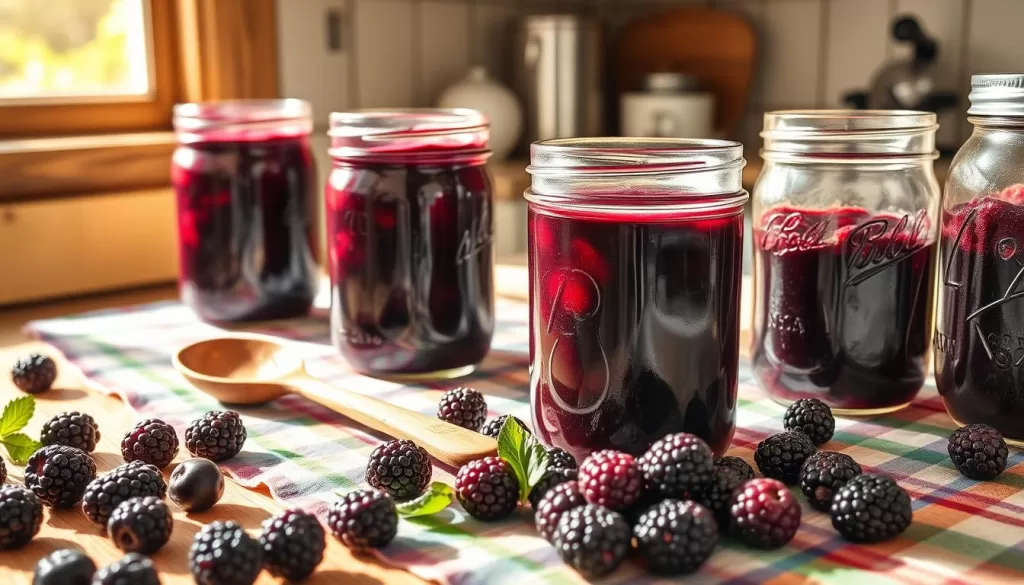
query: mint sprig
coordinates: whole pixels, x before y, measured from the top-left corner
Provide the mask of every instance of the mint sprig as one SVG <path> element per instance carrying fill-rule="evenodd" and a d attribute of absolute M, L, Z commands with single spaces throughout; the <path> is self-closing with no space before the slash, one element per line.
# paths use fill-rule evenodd
<path fill-rule="evenodd" d="M 498 455 L 512 467 L 519 483 L 519 500 L 525 503 L 532 488 L 539 482 L 546 472 L 549 464 L 547 452 L 537 439 L 525 429 L 512 417 L 508 417 L 503 424 L 498 437 Z"/>
<path fill-rule="evenodd" d="M 400 516 L 409 517 L 425 516 L 435 514 L 445 509 L 451 504 L 455 493 L 453 488 L 441 482 L 432 482 L 421 496 L 409 501 L 396 504 L 396 508 Z"/>
<path fill-rule="evenodd" d="M 3 444 L 12 462 L 18 465 L 24 465 L 30 455 L 42 447 L 41 443 L 20 432 L 28 423 L 34 414 L 35 408 L 35 399 L 31 396 L 24 396 L 8 402 L 0 416 L 0 444 Z"/>

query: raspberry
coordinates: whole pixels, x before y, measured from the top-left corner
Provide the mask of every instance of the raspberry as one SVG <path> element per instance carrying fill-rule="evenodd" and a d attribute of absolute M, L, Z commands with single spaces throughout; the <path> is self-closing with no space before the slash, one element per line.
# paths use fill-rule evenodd
<path fill-rule="evenodd" d="M 595 578 L 608 574 L 616 569 L 628 553 L 631 543 L 631 532 L 629 524 L 620 514 L 596 505 L 588 504 L 570 510 L 564 513 L 559 520 L 552 539 L 552 543 L 564 561 L 586 577 Z"/>
<path fill-rule="evenodd" d="M 385 546 L 391 542 L 397 534 L 398 516 L 393 500 L 387 495 L 375 490 L 355 490 L 345 494 L 333 503 L 328 513 L 328 525 L 335 537 L 344 545 L 355 551 L 360 552 Z"/>
<path fill-rule="evenodd" d="M 188 426 L 185 432 L 185 446 L 193 456 L 205 458 L 217 462 L 228 460 L 240 452 L 247 437 L 247 433 L 239 414 L 233 411 L 209 411 L 201 418 L 194 421 Z"/>
<path fill-rule="evenodd" d="M 430 482 L 432 474 L 432 465 L 425 449 L 408 440 L 392 440 L 377 446 L 369 456 L 365 477 L 367 482 L 373 487 L 387 493 L 397 501 L 404 501 L 416 498 L 423 493 Z"/>
<path fill-rule="evenodd" d="M 549 467 L 543 476 L 530 490 L 528 498 L 534 509 L 547 492 L 556 486 L 570 481 L 575 482 L 578 478 L 578 470 L 569 468 Z"/>
<path fill-rule="evenodd" d="M 155 567 L 149 558 L 139 553 L 130 553 L 113 563 L 99 570 L 93 578 L 92 585 L 161 585 Z"/>
<path fill-rule="evenodd" d="M 217 465 L 208 459 L 198 458 L 192 458 L 179 464 L 171 475 L 168 490 L 171 500 L 188 512 L 200 512 L 208 510 L 218 502 L 223 494 L 225 486 L 223 475 Z"/>
<path fill-rule="evenodd" d="M 731 466 L 716 466 L 712 475 L 712 479 L 697 496 L 696 500 L 713 513 L 717 521 L 723 528 L 728 526 L 730 522 L 730 513 L 733 491 L 751 478 L 740 476 Z"/>
<path fill-rule="evenodd" d="M 520 419 L 511 415 L 502 415 L 486 423 L 480 431 L 481 434 L 497 439 L 500 433 L 500 431 L 506 419 L 511 418 L 517 422 L 523 429 L 530 433 L 529 427 Z"/>
<path fill-rule="evenodd" d="M 302 581 L 310 575 L 322 561 L 326 545 L 325 532 L 317 518 L 311 514 L 298 510 L 287 510 L 263 522 L 259 543 L 263 552 L 264 566 L 273 576 L 283 578 L 289 581 Z"/>
<path fill-rule="evenodd" d="M 43 518 L 42 501 L 31 491 L 21 486 L 0 486 L 0 550 L 8 550 L 18 548 L 25 545 L 39 532 Z"/>
<path fill-rule="evenodd" d="M 769 478 L 757 478 L 746 482 L 734 491 L 730 510 L 731 520 L 731 531 L 750 546 L 766 549 L 780 548 L 791 540 L 799 527 L 801 518 L 801 508 L 795 497 L 782 482 Z"/>
<path fill-rule="evenodd" d="M 120 466 L 90 482 L 85 491 L 82 501 L 83 510 L 88 518 L 94 523 L 105 528 L 114 509 L 123 502 L 132 498 L 153 496 L 159 498 L 165 497 L 167 489 L 166 484 L 158 469 L 152 466 L 138 461 L 134 461 Z"/>
<path fill-rule="evenodd" d="M 134 428 L 125 435 L 121 442 L 121 452 L 126 462 L 139 461 L 150 464 L 160 469 L 167 467 L 177 455 L 179 447 L 179 441 L 174 428 L 165 422 L 157 419 L 147 419 L 136 424 Z"/>
<path fill-rule="evenodd" d="M 744 480 L 755 479 L 755 473 L 753 469 L 744 459 L 733 456 L 724 456 L 716 461 L 714 465 L 716 469 L 727 469 L 734 472 Z"/>
<path fill-rule="evenodd" d="M 550 468 L 578 469 L 578 463 L 572 455 L 563 449 L 556 447 L 547 448 L 548 462 Z"/>
<path fill-rule="evenodd" d="M 862 474 L 851 479 L 837 491 L 833 499 L 830 511 L 833 527 L 844 537 L 852 542 L 871 543 L 887 540 L 901 534 L 911 523 L 913 515 L 910 498 L 905 490 L 889 477 L 866 474 Z"/>
<path fill-rule="evenodd" d="M 711 480 L 714 463 L 713 453 L 706 443 L 694 435 L 687 433 L 676 433 L 667 435 L 653 444 L 639 460 L 647 488 L 664 498 L 689 498 L 700 493 Z"/>
<path fill-rule="evenodd" d="M 588 502 L 615 510 L 626 510 L 639 500 L 644 491 L 644 478 L 640 466 L 631 455 L 611 450 L 604 450 L 593 453 L 584 460 L 579 469 L 579 481 L 581 490 Z"/>
<path fill-rule="evenodd" d="M 799 432 L 808 436 L 814 445 L 819 446 L 830 440 L 834 434 L 835 420 L 831 410 L 828 405 L 816 398 L 798 399 L 788 407 L 784 415 L 784 428 L 788 431 Z"/>
<path fill-rule="evenodd" d="M 115 508 L 108 521 L 107 530 L 112 542 L 125 553 L 136 552 L 146 554 L 155 553 L 169 541 L 173 527 L 173 519 L 169 508 L 161 498 L 151 497 L 135 498 L 124 501 Z"/>
<path fill-rule="evenodd" d="M 262 550 L 258 542 L 252 538 L 235 522 L 227 522 L 215 521 L 205 526 L 195 535 L 189 553 L 189 567 L 194 580 L 198 585 L 250 585 L 255 582 L 262 568 Z"/>
<path fill-rule="evenodd" d="M 797 483 L 800 470 L 807 457 L 814 453 L 816 448 L 809 438 L 801 433 L 789 431 L 770 436 L 759 443 L 754 454 L 755 462 L 763 476 L 779 480 L 789 485 Z"/>
<path fill-rule="evenodd" d="M 447 391 L 442 396 L 439 403 L 437 414 L 437 418 L 473 431 L 479 431 L 485 422 L 487 411 L 487 405 L 483 395 L 479 392 L 471 388 L 458 387 Z"/>
<path fill-rule="evenodd" d="M 26 357 L 17 360 L 11 370 L 12 379 L 15 385 L 23 391 L 32 394 L 39 393 L 49 389 L 55 381 L 57 374 L 56 364 L 52 358 L 38 353 L 33 353 Z"/>
<path fill-rule="evenodd" d="M 1005 469 L 1008 455 L 1008 446 L 999 431 L 985 424 L 972 424 L 957 429 L 951 434 L 948 444 L 948 453 L 956 468 L 966 477 L 977 480 L 992 480 Z"/>
<path fill-rule="evenodd" d="M 710 511 L 695 502 L 669 499 L 663 501 L 642 514 L 633 529 L 637 550 L 646 561 L 650 570 L 655 573 L 676 575 L 692 573 L 706 561 L 718 543 L 718 527 Z"/>
<path fill-rule="evenodd" d="M 564 513 L 572 509 L 586 505 L 586 501 L 581 493 L 577 482 L 567 482 L 558 485 L 547 492 L 544 497 L 540 499 L 534 507 L 535 513 L 535 525 L 538 532 L 550 543 L 559 520 Z"/>
<path fill-rule="evenodd" d="M 90 585 L 97 570 L 94 561 L 83 552 L 75 549 L 62 549 L 53 552 L 43 557 L 37 562 L 33 575 L 32 585 Z"/>
<path fill-rule="evenodd" d="M 455 484 L 456 497 L 465 510 L 474 518 L 484 521 L 500 520 L 510 515 L 516 510 L 519 496 L 519 483 L 510 465 L 505 461 L 497 457 L 485 457 L 462 466 L 458 472 Z"/>
<path fill-rule="evenodd" d="M 82 499 L 88 485 L 96 476 L 96 465 L 91 456 L 82 450 L 62 445 L 49 445 L 41 448 L 30 456 L 25 469 L 25 486 L 33 491 L 45 505 L 57 508 L 67 508 L 73 506 Z"/>
<path fill-rule="evenodd" d="M 801 470 L 798 484 L 812 506 L 819 511 L 828 512 L 835 492 L 850 479 L 862 473 L 861 467 L 849 456 L 845 454 L 827 451 L 822 451 L 814 454 L 807 458 Z"/>
<path fill-rule="evenodd" d="M 41 444 L 46 445 L 63 445 L 76 448 L 89 453 L 94 451 L 101 434 L 95 421 L 90 415 L 77 412 L 65 412 L 55 416 L 43 424 L 41 432 Z"/>

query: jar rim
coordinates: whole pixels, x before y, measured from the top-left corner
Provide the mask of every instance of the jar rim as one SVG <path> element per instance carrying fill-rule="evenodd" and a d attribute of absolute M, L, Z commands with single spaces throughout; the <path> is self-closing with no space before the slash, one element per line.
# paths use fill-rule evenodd
<path fill-rule="evenodd" d="M 373 108 L 330 113 L 327 133 L 331 141 L 329 153 L 335 160 L 356 159 L 401 162 L 460 161 L 474 159 L 484 160 L 488 157 L 489 122 L 483 113 L 469 108 Z"/>
<path fill-rule="evenodd" d="M 551 139 L 535 142 L 531 146 L 531 163 L 526 170 L 532 175 L 596 174 L 601 176 L 663 173 L 706 172 L 744 164 L 742 144 L 734 141 L 710 139 L 659 138 L 637 137 L 586 137 Z"/>
<path fill-rule="evenodd" d="M 879 162 L 894 157 L 932 157 L 936 155 L 935 136 L 938 126 L 936 113 L 911 110 L 860 110 L 842 109 L 820 110 L 797 110 L 767 111 L 764 116 L 764 127 L 760 135 L 764 140 L 763 157 L 768 158 L 812 156 L 818 159 L 853 157 L 877 157 Z"/>
<path fill-rule="evenodd" d="M 252 142 L 306 136 L 312 133 L 312 117 L 310 104 L 303 100 L 293 98 L 275 99 L 232 100 L 180 103 L 174 106 L 172 124 L 180 142 L 184 144 L 206 142 Z"/>
<path fill-rule="evenodd" d="M 972 74 L 971 81 L 971 90 L 969 96 L 970 105 L 967 112 L 969 116 L 985 117 L 1012 118 L 1024 116 L 1024 74 L 1015 73 Z"/>

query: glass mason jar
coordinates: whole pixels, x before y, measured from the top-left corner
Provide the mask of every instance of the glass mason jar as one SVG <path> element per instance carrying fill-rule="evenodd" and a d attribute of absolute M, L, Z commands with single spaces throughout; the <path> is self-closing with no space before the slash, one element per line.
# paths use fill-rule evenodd
<path fill-rule="evenodd" d="M 704 438 L 719 456 L 727 450 L 735 429 L 744 205 L 749 195 L 741 188 L 742 146 L 736 142 L 668 139 L 584 138 L 539 141 L 532 146 L 528 200 L 530 304 L 530 378 L 533 427 L 543 442 L 566 449 L 580 459 L 595 450 L 610 448 L 638 454 L 667 433 L 686 431 Z"/>
<path fill-rule="evenodd" d="M 489 349 L 494 327 L 491 186 L 485 163 L 490 154 L 488 124 L 482 114 L 465 108 L 332 113 L 330 123 L 332 168 L 327 184 L 328 244 L 332 292 L 331 329 L 333 342 L 356 370 L 370 373 L 419 377 L 453 377 L 469 373 L 483 359 Z"/>
<path fill-rule="evenodd" d="M 179 144 L 172 157 L 172 184 L 176 194 L 179 235 L 179 286 L 182 300 L 206 321 L 229 322 L 288 318 L 308 314 L 317 291 L 319 279 L 320 206 L 315 165 L 309 141 L 312 125 L 309 105 L 299 99 L 182 103 L 174 108 L 173 122 Z"/>
<path fill-rule="evenodd" d="M 752 362 L 757 383 L 774 399 L 783 403 L 811 397 L 824 401 L 840 414 L 871 414 L 896 410 L 909 404 L 924 384 L 928 362 L 928 338 L 932 317 L 939 189 L 934 173 L 936 116 L 931 113 L 908 111 L 821 111 L 775 111 L 765 114 L 763 170 L 755 186 L 753 200 L 755 295 Z"/>
<path fill-rule="evenodd" d="M 1020 283 L 1024 274 L 1024 74 L 973 76 L 968 115 L 975 129 L 953 160 L 944 192 L 941 237 L 939 308 L 934 337 L 936 384 L 951 417 L 960 424 L 987 423 L 1019 445 L 1024 441 L 1024 286 Z"/>

